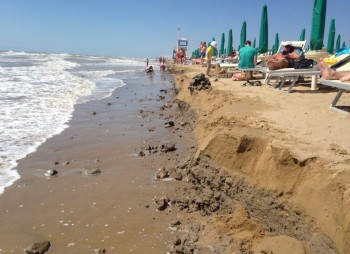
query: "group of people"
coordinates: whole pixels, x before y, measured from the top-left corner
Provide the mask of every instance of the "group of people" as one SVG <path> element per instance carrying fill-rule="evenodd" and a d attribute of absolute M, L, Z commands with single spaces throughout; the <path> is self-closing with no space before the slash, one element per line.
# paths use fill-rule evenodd
<path fill-rule="evenodd" d="M 159 61 L 160 72 L 161 71 L 165 71 L 166 69 L 166 61 L 165 57 L 160 57 L 155 59 L 157 60 L 155 61 Z M 145 69 L 146 73 L 153 73 L 154 71 L 153 66 L 149 64 L 149 60 L 150 59 L 146 58 L 146 67 Z"/>
<path fill-rule="evenodd" d="M 267 58 L 267 65 L 270 70 L 295 67 L 295 63 L 305 58 L 303 51 L 301 49 L 293 47 L 290 43 L 283 46 L 283 52 L 278 52 L 271 56 Z M 319 59 L 318 64 L 318 68 L 321 72 L 322 78 L 327 80 L 331 80 L 350 81 L 350 71 L 345 71 L 339 72 L 334 69 L 330 68 L 323 60 L 324 59 Z"/>
<path fill-rule="evenodd" d="M 271 70 L 294 67 L 295 63 L 305 58 L 302 50 L 294 47 L 290 44 L 283 45 L 283 50 L 270 56 L 266 59 L 266 63 L 267 67 Z M 239 60 L 238 63 L 238 69 L 250 69 L 254 68 L 257 63 L 257 49 L 251 46 L 251 41 L 247 40 L 245 43 L 244 47 L 240 48 L 238 55 Z M 337 72 L 336 70 L 332 69 L 321 59 L 318 62 L 319 69 L 324 79 L 328 79 L 344 81 L 350 81 L 350 71 L 344 72 Z M 211 65 L 213 51 L 218 49 L 217 48 L 218 43 L 216 41 L 212 41 L 209 47 L 207 47 L 204 58 L 207 63 L 206 75 L 209 76 L 210 71 L 212 64 Z M 253 71 L 246 71 L 246 75 L 247 79 L 252 78 Z"/>
<path fill-rule="evenodd" d="M 184 63 L 186 59 L 186 52 L 184 48 L 183 47 L 179 47 L 176 51 L 174 48 L 173 55 L 174 63 L 177 64 L 182 64 L 180 65 L 184 64 Z"/>

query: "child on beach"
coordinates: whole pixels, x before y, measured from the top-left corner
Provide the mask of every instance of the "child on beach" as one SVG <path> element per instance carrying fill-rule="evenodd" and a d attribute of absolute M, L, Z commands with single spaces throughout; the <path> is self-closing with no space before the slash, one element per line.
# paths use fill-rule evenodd
<path fill-rule="evenodd" d="M 218 43 L 216 41 L 212 41 L 209 47 L 207 48 L 206 53 L 205 59 L 207 63 L 206 75 L 209 76 L 209 73 L 211 68 L 211 64 L 213 51 L 217 49 Z"/>

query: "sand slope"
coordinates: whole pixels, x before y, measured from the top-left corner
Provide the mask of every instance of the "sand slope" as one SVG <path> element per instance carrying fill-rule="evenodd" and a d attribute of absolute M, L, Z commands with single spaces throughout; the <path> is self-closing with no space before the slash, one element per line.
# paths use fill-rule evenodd
<path fill-rule="evenodd" d="M 204 73 L 204 68 L 195 66 L 175 66 L 173 70 L 175 77 L 175 84 L 179 92 L 177 99 L 190 105 L 196 116 L 195 135 L 198 147 L 196 157 L 208 157 L 221 169 L 232 175 L 240 177 L 256 190 L 265 191 L 274 196 L 277 202 L 291 207 L 290 211 L 286 212 L 284 220 L 288 220 L 288 212 L 293 211 L 309 222 L 308 230 L 312 231 L 310 240 L 300 239 L 297 243 L 293 240 L 270 239 L 271 234 L 260 228 L 262 221 L 254 222 L 246 213 L 247 208 L 243 208 L 239 216 L 236 211 L 232 216 L 215 217 L 214 221 L 219 234 L 227 234 L 237 240 L 242 235 L 251 242 L 251 248 L 264 248 L 275 253 L 305 253 L 296 249 L 303 247 L 306 253 L 325 253 L 315 248 L 321 243 L 312 241 L 316 234 L 325 234 L 334 245 L 339 253 L 350 253 L 350 187 L 350 137 L 347 133 L 350 126 L 350 116 L 329 110 L 328 107 L 337 90 L 321 87 L 316 91 L 311 91 L 308 84 L 296 86 L 291 94 L 284 94 L 266 86 L 256 87 L 241 87 L 242 82 L 224 78 L 211 77 L 212 90 L 189 92 L 188 86 L 193 76 L 200 72 Z M 238 216 L 242 220 L 250 221 L 242 226 L 229 224 L 231 220 Z M 279 252 L 276 246 L 284 243 L 296 252 Z M 339 104 L 344 106 L 349 105 L 349 94 L 344 94 Z M 277 208 L 272 204 L 260 204 L 271 208 L 271 212 Z M 285 233 L 293 235 L 292 230 Z M 326 253 L 334 253 L 334 249 Z M 275 218 L 277 223 L 280 218 Z M 289 226 L 294 227 L 292 222 Z"/>

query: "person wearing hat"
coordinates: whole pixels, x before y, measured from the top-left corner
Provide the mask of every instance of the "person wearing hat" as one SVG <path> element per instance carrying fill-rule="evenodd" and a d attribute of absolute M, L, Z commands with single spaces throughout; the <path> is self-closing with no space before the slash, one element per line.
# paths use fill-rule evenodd
<path fill-rule="evenodd" d="M 213 51 L 217 49 L 218 43 L 216 41 L 212 41 L 206 51 L 205 59 L 207 63 L 207 66 L 206 75 L 209 76 L 210 68 L 211 70 L 211 64 Z"/>

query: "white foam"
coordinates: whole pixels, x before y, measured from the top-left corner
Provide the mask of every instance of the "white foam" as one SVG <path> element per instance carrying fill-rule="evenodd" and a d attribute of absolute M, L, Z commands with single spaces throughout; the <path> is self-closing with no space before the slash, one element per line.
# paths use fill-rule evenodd
<path fill-rule="evenodd" d="M 35 151 L 38 146 L 54 135 L 58 134 L 68 127 L 68 123 L 72 116 L 75 104 L 107 97 L 117 88 L 126 85 L 117 75 L 121 66 L 126 71 L 136 69 L 144 63 L 133 59 L 124 59 L 100 57 L 81 56 L 77 57 L 65 54 L 49 54 L 18 52 L 1 52 L 0 57 L 0 149 L 0 193 L 20 177 L 15 169 L 16 161 Z M 129 69 L 124 67 L 133 66 Z"/>
<path fill-rule="evenodd" d="M 17 164 L 18 163 L 12 163 L 12 165 L 9 165 L 9 167 L 0 171 L 0 194 L 2 194 L 7 187 L 11 186 L 14 182 L 20 178 L 20 177 L 17 171 L 10 168 L 14 168 Z M 2 164 L 1 159 L 0 157 L 0 168 L 2 168 Z"/>

